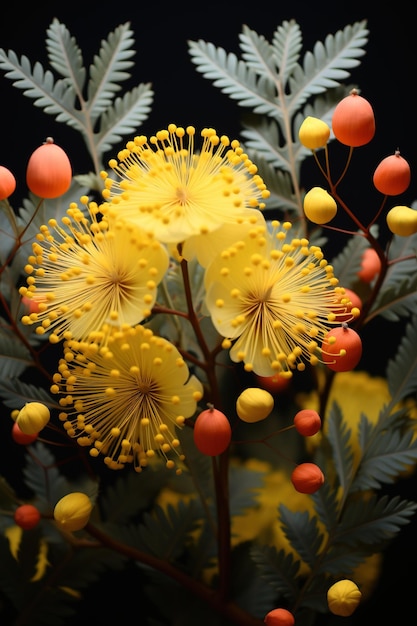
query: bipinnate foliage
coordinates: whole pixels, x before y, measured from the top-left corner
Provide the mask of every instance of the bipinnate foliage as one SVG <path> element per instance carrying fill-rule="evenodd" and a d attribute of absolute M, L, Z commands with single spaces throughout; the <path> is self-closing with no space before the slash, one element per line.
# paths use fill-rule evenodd
<path fill-rule="evenodd" d="M 417 503 L 384 493 L 384 486 L 396 484 L 417 462 L 417 442 L 411 429 L 407 401 L 417 393 L 417 318 L 414 314 L 417 298 L 415 263 L 416 236 L 391 238 L 388 264 L 365 316 L 364 324 L 379 316 L 390 322 L 407 319 L 405 332 L 385 374 L 392 401 L 381 408 L 377 421 L 364 414 L 351 416 L 347 405 L 336 401 L 328 408 L 319 446 L 294 450 L 298 458 L 309 455 L 322 469 L 327 480 L 317 494 L 306 496 L 300 509 L 281 499 L 264 529 L 265 504 L 259 497 L 272 477 L 288 470 L 274 446 L 250 445 L 250 459 L 234 445 L 227 497 L 232 522 L 254 511 L 260 527 L 248 537 L 232 531 L 229 555 L 218 553 L 217 514 L 226 503 L 217 495 L 219 467 L 195 449 L 190 428 L 177 433 L 187 461 L 181 476 L 156 463 L 141 473 L 120 473 L 107 485 L 105 472 L 78 474 L 89 464 L 76 447 L 77 472 L 66 471 L 65 456 L 70 446 L 50 448 L 41 440 L 27 448 L 20 471 L 24 488 L 44 516 L 37 528 L 23 532 L 13 525 L 13 510 L 22 496 L 10 479 L 0 479 L 0 590 L 14 622 L 34 626 L 56 626 L 72 623 L 80 601 L 105 572 L 127 572 L 136 587 L 133 610 L 149 609 L 146 625 L 165 625 L 174 613 L 180 626 L 262 625 L 265 614 L 276 606 L 297 606 L 297 626 L 312 626 L 315 615 L 327 612 L 326 593 L 331 581 L 354 574 L 374 554 L 383 551 L 417 511 Z M 0 50 L 0 68 L 8 80 L 46 114 L 77 132 L 83 139 L 94 170 L 78 176 L 69 192 L 62 198 L 37 205 L 31 194 L 14 212 L 4 200 L 0 202 L 1 315 L 0 340 L 0 398 L 9 411 L 30 401 L 41 401 L 57 412 L 59 407 L 48 391 L 50 383 L 41 355 L 45 340 L 20 323 L 22 308 L 18 291 L 31 245 L 40 225 L 64 216 L 69 203 L 97 189 L 105 155 L 127 137 L 135 135 L 150 112 L 154 94 L 151 85 L 143 82 L 123 94 L 121 84 L 132 77 L 135 38 L 128 23 L 118 26 L 102 43 L 89 68 L 85 68 L 82 51 L 66 27 L 54 18 L 45 36 L 49 69 L 13 51 Z M 351 89 L 345 82 L 364 55 L 369 33 L 363 20 L 317 42 L 312 51 L 304 52 L 301 28 L 293 19 L 278 26 L 271 41 L 244 25 L 239 38 L 241 57 L 205 41 L 188 41 L 190 57 L 198 72 L 242 109 L 242 141 L 271 192 L 265 213 L 299 222 L 300 234 L 311 236 L 320 245 L 328 240 L 319 228 L 310 233 L 303 219 L 301 165 L 312 154 L 298 141 L 298 129 L 306 116 L 316 116 L 330 124 L 335 105 Z M 94 515 L 78 539 L 58 530 L 53 521 L 53 507 L 60 497 L 73 491 L 83 491 L 95 502 Z M 357 231 L 335 255 L 333 267 L 345 287 L 355 286 L 361 255 L 370 242 Z M 224 603 L 216 595 L 218 559 L 227 558 L 231 597 Z M 284 426 L 291 426 L 295 406 L 282 404 L 272 418 Z M 191 283 L 200 304 L 202 272 L 190 266 Z M 181 296 L 177 274 L 168 276 L 171 297 Z M 281 529 L 284 539 L 274 541 L 274 526 Z M 379 231 L 374 223 L 368 231 L 377 239 Z M 270 486 L 267 495 L 274 502 L 276 487 Z M 169 334 L 171 319 L 159 329 Z M 358 436 L 353 436 L 352 419 L 358 426 Z M 189 332 L 179 319 L 181 333 Z M 284 454 L 291 457 L 290 445 Z"/>

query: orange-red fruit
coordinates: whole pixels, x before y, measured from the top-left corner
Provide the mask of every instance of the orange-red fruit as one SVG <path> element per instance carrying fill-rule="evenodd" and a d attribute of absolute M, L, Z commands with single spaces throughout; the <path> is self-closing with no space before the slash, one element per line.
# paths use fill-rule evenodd
<path fill-rule="evenodd" d="M 351 321 L 353 317 L 351 311 L 355 308 L 361 310 L 363 305 L 361 298 L 352 290 L 344 287 L 344 294 L 340 296 L 340 300 L 346 299 L 350 301 L 350 304 L 346 305 L 346 313 L 341 313 L 337 312 L 337 321 L 341 323 Z"/>
<path fill-rule="evenodd" d="M 336 105 L 332 119 L 332 128 L 336 139 L 345 145 L 353 147 L 363 146 L 371 141 L 375 134 L 375 119 L 372 107 L 366 99 L 358 94 L 357 90 L 353 89 L 349 95 L 344 98 Z"/>
<path fill-rule="evenodd" d="M 14 176 L 10 170 L 4 166 L 0 166 L 0 200 L 3 200 L 7 198 L 15 191 L 16 187 L 16 180 Z"/>
<path fill-rule="evenodd" d="M 25 530 L 29 530 L 35 527 L 39 522 L 41 518 L 41 515 L 38 509 L 34 506 L 30 504 L 26 504 L 18 507 L 14 514 L 14 520 L 16 524 L 20 527 Z"/>
<path fill-rule="evenodd" d="M 296 429 L 301 435 L 306 436 L 312 436 L 316 434 L 320 429 L 321 425 L 321 419 L 319 415 L 315 410 L 311 409 L 303 409 L 298 411 L 294 417 L 294 425 Z"/>
<path fill-rule="evenodd" d="M 201 453 L 210 456 L 217 456 L 226 450 L 230 443 L 232 434 L 230 423 L 225 414 L 213 407 L 203 411 L 198 415 L 194 424 L 194 441 L 196 446 Z"/>
<path fill-rule="evenodd" d="M 406 191 L 410 184 L 411 180 L 411 172 L 409 164 L 400 154 L 398 150 L 393 154 L 383 159 L 376 168 L 373 175 L 373 182 L 376 189 L 385 195 L 392 196 L 398 195 Z"/>
<path fill-rule="evenodd" d="M 294 626 L 295 620 L 293 614 L 289 611 L 283 608 L 278 608 L 271 611 L 266 615 L 264 619 L 264 623 L 268 626 Z"/>
<path fill-rule="evenodd" d="M 68 157 L 65 151 L 60 147 L 54 143 L 52 138 L 47 138 L 46 142 L 37 148 L 32 154 L 27 165 L 26 176 L 27 185 L 30 191 L 41 198 L 49 199 L 56 198 L 64 194 L 70 188 L 72 177 L 72 168 Z"/>
<path fill-rule="evenodd" d="M 12 437 L 14 441 L 20 445 L 28 445 L 34 442 L 38 437 L 38 433 L 31 434 L 27 434 L 22 431 L 17 423 L 15 421 L 12 428 Z"/>
<path fill-rule="evenodd" d="M 256 379 L 260 387 L 268 391 L 272 394 L 277 394 L 283 392 L 289 388 L 291 381 L 291 377 L 286 377 L 279 374 L 275 374 L 271 376 L 264 376 L 256 375 Z"/>
<path fill-rule="evenodd" d="M 361 270 L 357 274 L 360 279 L 364 282 L 369 283 L 378 275 L 381 269 L 381 261 L 377 253 L 374 248 L 369 247 L 365 249 L 362 256 L 361 265 Z"/>
<path fill-rule="evenodd" d="M 358 333 L 354 330 L 346 326 L 342 325 L 331 330 L 325 335 L 322 345 L 322 361 L 332 370 L 338 372 L 350 371 L 354 369 L 361 359 L 362 353 L 362 342 Z"/>
<path fill-rule="evenodd" d="M 324 483 L 324 475 L 321 469 L 316 464 L 309 462 L 298 464 L 298 466 L 292 471 L 291 480 L 295 489 L 300 493 L 309 494 L 315 493 Z"/>

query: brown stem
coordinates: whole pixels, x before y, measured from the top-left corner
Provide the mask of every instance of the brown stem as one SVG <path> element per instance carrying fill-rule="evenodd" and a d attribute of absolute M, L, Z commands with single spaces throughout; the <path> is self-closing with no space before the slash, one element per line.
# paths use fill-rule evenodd
<path fill-rule="evenodd" d="M 99 541 L 101 545 L 113 550 L 135 561 L 145 564 L 162 573 L 174 580 L 196 597 L 198 597 L 209 605 L 219 614 L 238 626 L 263 626 L 264 622 L 246 612 L 233 602 L 227 601 L 215 590 L 203 584 L 194 578 L 189 576 L 166 561 L 132 547 L 124 544 L 116 540 L 96 526 L 89 522 L 86 526 L 85 529 L 90 535 Z"/>

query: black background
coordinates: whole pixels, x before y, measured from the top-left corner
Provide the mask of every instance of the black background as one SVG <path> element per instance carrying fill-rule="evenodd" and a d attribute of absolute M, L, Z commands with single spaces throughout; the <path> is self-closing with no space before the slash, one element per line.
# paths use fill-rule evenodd
<path fill-rule="evenodd" d="M 159 3 L 91 1 L 80 3 L 45 2 L 33 4 L 24 9 L 22 3 L 8 3 L 7 16 L 3 8 L 0 24 L 0 47 L 46 65 L 45 33 L 54 16 L 65 24 L 80 46 L 87 65 L 98 50 L 102 39 L 119 25 L 129 21 L 135 34 L 136 48 L 134 74 L 126 87 L 149 82 L 154 86 L 155 98 L 151 114 L 140 130 L 141 134 L 152 134 L 172 122 L 180 125 L 211 126 L 231 137 L 237 137 L 240 129 L 239 120 L 242 109 L 197 72 L 188 55 L 187 41 L 202 39 L 239 54 L 238 37 L 244 23 L 271 41 L 275 29 L 285 20 L 295 19 L 300 25 L 305 50 L 349 24 L 366 19 L 370 32 L 367 52 L 358 68 L 352 70 L 350 82 L 355 83 L 375 109 L 377 134 L 370 145 L 361 149 L 361 172 L 365 176 L 351 186 L 352 201 L 365 210 L 375 200 L 370 183 L 373 169 L 380 160 L 398 148 L 410 164 L 413 173 L 416 167 L 417 110 L 414 93 L 417 72 L 415 23 L 412 2 L 379 3 L 357 2 L 342 3 L 336 2 L 273 2 L 168 4 Z M 71 155 L 76 174 L 79 163 L 85 169 L 83 146 L 75 132 L 58 123 L 39 109 L 4 77 L 0 74 L 0 163 L 10 168 L 18 178 L 18 187 L 10 201 L 17 204 L 26 193 L 24 178 L 26 163 L 31 153 L 49 135 Z M 387 560 L 381 582 L 375 595 L 349 619 L 333 618 L 332 623 L 360 626 L 371 623 L 414 623 L 417 550 L 416 522 L 406 527 L 387 554 Z M 102 586 L 96 588 L 97 600 L 83 606 L 84 614 L 98 619 L 126 616 L 126 602 L 137 616 L 134 600 L 123 596 L 125 581 L 119 587 L 112 577 L 114 607 L 109 597 L 103 604 L 105 591 Z M 372 362 L 385 361 L 388 335 L 397 336 L 394 329 L 376 339 Z M 416 498 L 416 481 L 413 477 L 401 485 L 402 496 Z M 417 199 L 417 176 L 400 202 L 409 205 Z M 2 446 L 3 460 L 8 461 L 7 446 Z M 145 624 L 147 619 L 143 616 L 133 622 Z"/>

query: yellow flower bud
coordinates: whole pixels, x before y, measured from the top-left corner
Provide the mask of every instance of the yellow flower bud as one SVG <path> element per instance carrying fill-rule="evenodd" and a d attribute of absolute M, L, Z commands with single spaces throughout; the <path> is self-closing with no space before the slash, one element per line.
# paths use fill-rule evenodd
<path fill-rule="evenodd" d="M 81 492 L 75 492 L 68 494 L 59 500 L 54 509 L 54 518 L 64 529 L 70 532 L 80 530 L 86 525 L 89 520 L 93 505 L 89 497 L 85 494 Z"/>
<path fill-rule="evenodd" d="M 359 605 L 362 595 L 357 585 L 352 580 L 344 579 L 335 583 L 328 589 L 327 598 L 329 610 L 336 615 L 346 617 L 351 615 Z"/>
<path fill-rule="evenodd" d="M 314 187 L 305 194 L 303 207 L 306 217 L 312 222 L 316 224 L 326 224 L 334 218 L 337 212 L 337 204 L 333 197 L 324 189 L 320 187 Z"/>
<path fill-rule="evenodd" d="M 386 219 L 388 227 L 392 233 L 402 236 L 409 236 L 417 232 L 417 211 L 407 206 L 394 206 L 387 214 Z"/>
<path fill-rule="evenodd" d="M 17 415 L 16 422 L 23 433 L 27 435 L 30 435 L 38 433 L 46 426 L 50 419 L 50 412 L 47 406 L 38 402 L 29 402 L 24 405 Z"/>
<path fill-rule="evenodd" d="M 239 417 L 245 422 L 252 423 L 260 421 L 266 418 L 271 412 L 274 406 L 274 398 L 266 389 L 256 388 L 247 388 L 241 393 L 236 402 L 236 410 Z"/>
<path fill-rule="evenodd" d="M 311 116 L 307 116 L 301 125 L 299 131 L 299 139 L 302 145 L 312 150 L 318 149 L 326 145 L 330 136 L 330 128 L 326 123 L 319 119 Z"/>

